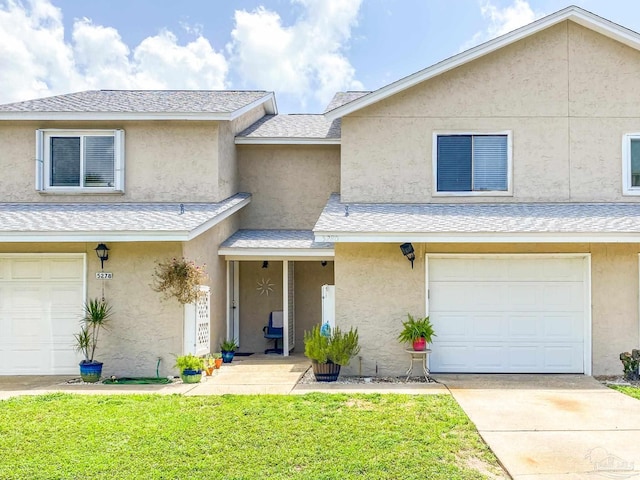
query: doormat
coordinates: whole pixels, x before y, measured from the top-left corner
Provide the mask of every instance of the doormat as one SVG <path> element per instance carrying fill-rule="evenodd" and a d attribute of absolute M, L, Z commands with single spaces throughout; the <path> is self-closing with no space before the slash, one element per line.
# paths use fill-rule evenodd
<path fill-rule="evenodd" d="M 254 352 L 237 352 L 236 351 L 235 356 L 250 356 L 254 354 Z"/>
<path fill-rule="evenodd" d="M 103 384 L 112 385 L 118 384 L 121 385 L 131 384 L 135 385 L 152 384 L 169 384 L 173 382 L 166 377 L 162 378 L 154 377 L 121 377 L 119 378 L 114 378 L 106 379 L 102 381 Z"/>

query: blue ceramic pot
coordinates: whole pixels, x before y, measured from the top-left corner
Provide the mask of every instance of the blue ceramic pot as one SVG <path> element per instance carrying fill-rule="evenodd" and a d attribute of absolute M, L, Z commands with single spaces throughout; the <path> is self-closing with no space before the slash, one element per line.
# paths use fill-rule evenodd
<path fill-rule="evenodd" d="M 79 364 L 80 368 L 80 375 L 83 381 L 90 383 L 94 383 L 98 382 L 101 376 L 103 364 L 102 362 L 95 362 L 97 361 L 89 362 L 84 360 Z"/>
<path fill-rule="evenodd" d="M 221 353 L 223 361 L 223 363 L 231 363 L 233 359 L 234 355 L 234 351 L 222 351 Z"/>

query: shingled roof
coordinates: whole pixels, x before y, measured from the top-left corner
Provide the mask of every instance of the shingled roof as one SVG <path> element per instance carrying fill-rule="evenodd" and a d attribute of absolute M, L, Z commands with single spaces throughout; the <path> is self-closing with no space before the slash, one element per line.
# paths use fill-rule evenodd
<path fill-rule="evenodd" d="M 0 203 L 0 242 L 29 241 L 55 242 L 66 241 L 98 241 L 110 239 L 120 241 L 187 241 L 209 229 L 246 205 L 250 202 L 250 194 L 239 193 L 220 202 L 212 203 L 16 203 Z"/>
<path fill-rule="evenodd" d="M 326 120 L 323 115 L 303 114 L 293 114 L 289 115 L 266 115 L 236 136 L 236 144 L 275 143 L 310 143 L 314 144 L 321 143 L 339 143 L 341 132 L 341 120 L 337 119 L 333 121 Z"/>
<path fill-rule="evenodd" d="M 60 117 L 89 118 L 126 118 L 130 117 L 193 118 L 231 119 L 249 109 L 264 103 L 267 113 L 276 113 L 273 93 L 264 91 L 216 91 L 194 90 L 93 90 L 0 105 L 0 119 L 13 119 L 43 118 L 56 119 Z"/>
<path fill-rule="evenodd" d="M 433 203 L 409 204 L 389 204 L 341 203 L 339 194 L 333 194 L 313 229 L 317 241 L 392 241 L 467 242 L 472 241 L 495 242 L 522 242 L 526 241 L 547 242 L 599 242 L 608 242 L 622 240 L 640 242 L 640 203 L 508 203 L 490 204 L 472 203 L 441 204 Z"/>
<path fill-rule="evenodd" d="M 313 258 L 320 257 L 330 258 L 334 256 L 334 244 L 330 242 L 319 242 L 315 240 L 313 232 L 308 230 L 277 230 L 239 230 L 221 244 L 218 253 L 222 255 L 233 257 L 241 257 L 256 256 L 262 259 L 272 257 L 286 256 L 307 257 Z"/>

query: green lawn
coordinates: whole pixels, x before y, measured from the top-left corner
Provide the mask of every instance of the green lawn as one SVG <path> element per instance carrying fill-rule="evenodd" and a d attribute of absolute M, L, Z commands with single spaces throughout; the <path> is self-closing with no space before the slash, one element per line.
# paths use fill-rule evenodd
<path fill-rule="evenodd" d="M 627 395 L 628 395 L 637 399 L 640 399 L 640 389 L 639 387 L 631 386 L 615 386 L 609 385 L 609 387 Z"/>
<path fill-rule="evenodd" d="M 45 396 L 21 397 L 0 402 L 0 479 L 83 479 L 87 478 L 194 479 L 448 479 L 502 478 L 497 461 L 452 397 L 441 395 L 408 396 L 400 395 L 337 395 L 311 394 L 303 396 L 214 396 L 200 397 L 137 395 L 92 396 L 53 394 Z"/>

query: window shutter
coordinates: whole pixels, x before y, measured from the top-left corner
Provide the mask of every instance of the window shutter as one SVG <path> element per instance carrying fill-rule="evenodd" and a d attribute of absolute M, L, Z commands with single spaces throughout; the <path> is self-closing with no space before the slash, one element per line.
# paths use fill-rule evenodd
<path fill-rule="evenodd" d="M 506 191 L 508 182 L 507 175 L 508 164 L 507 159 L 507 135 L 481 135 L 473 137 L 473 191 Z"/>
<path fill-rule="evenodd" d="M 468 135 L 453 135 L 449 136 L 438 136 L 437 141 L 437 192 L 470 191 L 472 186 L 472 167 L 471 163 L 472 145 L 472 137 Z"/>
<path fill-rule="evenodd" d="M 125 155 L 124 134 L 124 130 L 115 130 L 114 135 L 114 174 L 115 190 L 120 191 L 124 191 L 125 185 Z"/>
<path fill-rule="evenodd" d="M 36 143 L 35 166 L 35 189 L 38 191 L 44 191 L 44 134 L 43 130 L 38 129 L 36 132 Z"/>

